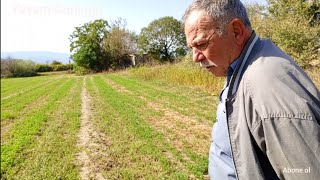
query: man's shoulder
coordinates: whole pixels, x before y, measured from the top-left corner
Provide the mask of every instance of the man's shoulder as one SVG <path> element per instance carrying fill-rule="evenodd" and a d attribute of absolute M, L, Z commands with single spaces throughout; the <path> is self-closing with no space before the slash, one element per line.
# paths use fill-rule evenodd
<path fill-rule="evenodd" d="M 254 103 L 259 104 L 259 107 L 263 107 L 261 110 L 265 115 L 273 113 L 274 114 L 281 114 L 286 113 L 293 114 L 304 110 L 298 108 L 307 101 L 312 102 L 310 95 L 312 95 L 319 100 L 319 92 L 311 80 L 303 70 L 287 55 L 277 48 L 271 47 L 270 42 L 265 47 L 261 48 L 261 52 L 251 61 L 244 74 L 243 79 L 244 90 L 248 92 L 253 99 Z"/>
<path fill-rule="evenodd" d="M 273 85 L 275 83 L 282 80 L 286 80 L 286 78 L 295 78 L 302 81 L 308 80 L 312 81 L 297 63 L 287 54 L 280 49 L 274 44 L 270 40 L 266 39 L 267 40 L 261 40 L 261 47 L 259 50 L 251 60 L 244 74 L 245 74 L 246 78 L 252 82 L 259 84 L 261 87 Z"/>
<path fill-rule="evenodd" d="M 277 49 L 272 49 L 262 48 L 261 50 L 249 65 L 244 74 L 246 79 L 255 84 L 259 85 L 259 87 L 269 86 L 284 78 L 288 76 L 288 74 L 294 73 L 298 70 L 300 74 L 303 73 L 298 65 L 287 55 L 281 51 Z"/>

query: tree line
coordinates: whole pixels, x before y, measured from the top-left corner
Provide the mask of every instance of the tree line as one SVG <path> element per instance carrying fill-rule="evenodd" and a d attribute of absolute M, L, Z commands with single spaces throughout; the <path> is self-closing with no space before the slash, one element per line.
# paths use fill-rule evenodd
<path fill-rule="evenodd" d="M 134 32 L 127 29 L 127 23 L 125 19 L 119 18 L 110 22 L 106 20 L 101 19 L 89 22 L 75 28 L 69 39 L 71 56 L 74 62 L 73 69 L 80 74 L 84 74 L 90 72 L 99 72 L 103 71 L 123 69 L 142 62 L 172 63 L 181 59 L 187 54 L 191 53 L 187 47 L 182 22 L 172 17 L 166 16 L 153 21 L 146 27 L 142 28 L 139 35 Z M 267 5 L 249 4 L 247 6 L 248 13 L 252 23 L 253 29 L 263 38 L 269 38 L 283 50 L 291 56 L 304 68 L 320 66 L 320 0 L 267 0 Z M 31 62 L 18 60 L 14 62 L 1 60 L 1 66 L 6 67 L 10 66 L 13 67 L 31 66 Z M 3 76 L 3 71 L 9 72 L 8 68 L 0 68 Z M 42 69 L 49 69 L 54 67 L 47 67 L 41 66 Z"/>
<path fill-rule="evenodd" d="M 137 34 L 127 29 L 125 20 L 120 18 L 110 22 L 101 19 L 89 22 L 79 27 L 76 27 L 75 30 L 70 37 L 70 49 L 72 53 L 72 58 L 76 65 L 76 70 L 81 71 L 91 70 L 97 72 L 111 70 L 122 69 L 131 66 L 133 63 L 133 57 L 138 56 L 148 55 L 148 57 L 158 60 L 161 62 L 172 62 L 180 56 L 184 56 L 187 52 L 185 37 L 182 28 L 182 23 L 172 17 L 163 17 L 150 23 L 149 26 L 142 29 L 140 35 Z"/>
<path fill-rule="evenodd" d="M 188 53 L 182 22 L 171 17 L 163 17 L 153 21 L 146 27 L 142 28 L 141 33 L 138 35 L 126 29 L 126 21 L 120 18 L 110 23 L 108 21 L 100 19 L 87 23 L 80 27 L 76 27 L 73 33 L 70 37 L 70 49 L 72 53 L 72 57 L 78 69 L 82 70 L 101 71 L 113 70 L 125 68 L 132 65 L 132 55 L 144 55 L 160 63 L 174 62 Z M 267 0 L 267 5 L 251 4 L 247 4 L 248 13 L 252 22 L 253 27 L 261 37 L 269 38 L 283 50 L 294 58 L 301 66 L 306 67 L 310 66 L 314 63 L 319 64 L 320 42 L 320 4 L 318 0 Z"/>

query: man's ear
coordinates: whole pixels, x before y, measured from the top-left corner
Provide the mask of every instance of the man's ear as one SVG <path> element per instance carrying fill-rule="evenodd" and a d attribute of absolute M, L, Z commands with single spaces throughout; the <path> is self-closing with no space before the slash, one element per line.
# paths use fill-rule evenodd
<path fill-rule="evenodd" d="M 245 40 L 246 34 L 245 35 L 246 29 L 246 28 L 242 20 L 241 20 L 237 18 L 233 19 L 229 24 L 229 25 L 231 29 L 232 34 L 233 34 L 236 41 L 237 45 L 242 46 Z"/>

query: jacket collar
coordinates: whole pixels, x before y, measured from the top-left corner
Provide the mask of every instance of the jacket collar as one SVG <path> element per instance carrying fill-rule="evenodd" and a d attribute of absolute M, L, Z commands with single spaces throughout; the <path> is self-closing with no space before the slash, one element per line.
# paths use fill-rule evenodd
<path fill-rule="evenodd" d="M 229 97 L 235 94 L 239 85 L 241 79 L 244 71 L 245 71 L 246 67 L 245 65 L 247 64 L 249 55 L 250 55 L 253 48 L 257 41 L 260 41 L 260 39 L 258 35 L 256 35 L 255 31 L 253 31 L 249 39 L 241 53 L 238 59 L 237 65 L 233 74 L 230 82 L 230 86 L 228 94 L 228 98 Z"/>

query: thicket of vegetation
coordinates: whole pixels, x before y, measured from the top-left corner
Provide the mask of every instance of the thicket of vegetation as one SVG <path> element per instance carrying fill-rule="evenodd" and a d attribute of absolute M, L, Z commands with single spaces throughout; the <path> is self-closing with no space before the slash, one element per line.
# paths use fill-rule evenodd
<path fill-rule="evenodd" d="M 73 64 L 63 64 L 60 62 L 55 60 L 50 64 L 36 64 L 36 72 L 44 72 L 61 71 L 69 71 L 73 70 Z"/>
<path fill-rule="evenodd" d="M 29 60 L 22 60 L 12 59 L 8 58 L 10 59 L 1 59 L 1 77 L 24 77 L 33 76 L 37 75 L 36 69 L 36 65 L 33 61 Z"/>
<path fill-rule="evenodd" d="M 36 76 L 40 72 L 65 71 L 70 70 L 74 69 L 73 68 L 73 64 L 63 64 L 60 62 L 55 60 L 50 64 L 37 64 L 31 60 L 25 60 L 6 58 L 8 59 L 1 59 L 1 78 L 18 77 L 25 77 Z"/>
<path fill-rule="evenodd" d="M 256 4 L 247 5 L 249 14 L 253 27 L 261 37 L 269 38 L 284 51 L 294 58 L 299 65 L 305 68 L 316 65 L 320 66 L 320 1 L 316 0 L 267 0 L 268 4 L 269 5 L 263 6 Z"/>

